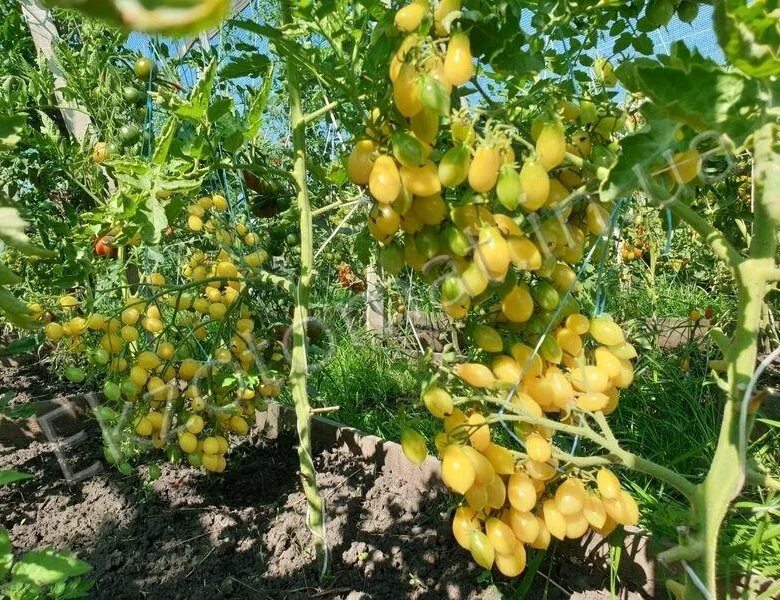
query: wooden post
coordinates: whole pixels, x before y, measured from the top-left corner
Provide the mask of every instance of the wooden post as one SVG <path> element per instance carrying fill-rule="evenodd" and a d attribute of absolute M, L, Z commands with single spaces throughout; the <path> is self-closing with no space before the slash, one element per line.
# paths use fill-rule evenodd
<path fill-rule="evenodd" d="M 20 0 L 21 10 L 30 30 L 33 41 L 39 53 L 43 54 L 54 77 L 54 94 L 69 133 L 78 141 L 82 142 L 86 137 L 91 121 L 89 114 L 82 110 L 75 104 L 66 100 L 60 90 L 66 86 L 64 75 L 56 61 L 54 54 L 54 40 L 59 38 L 58 32 L 49 10 L 45 8 L 36 0 Z"/>
<path fill-rule="evenodd" d="M 379 279 L 375 265 L 369 265 L 366 270 L 366 327 L 369 332 L 383 333 L 385 328 L 385 311 L 383 297 Z"/>

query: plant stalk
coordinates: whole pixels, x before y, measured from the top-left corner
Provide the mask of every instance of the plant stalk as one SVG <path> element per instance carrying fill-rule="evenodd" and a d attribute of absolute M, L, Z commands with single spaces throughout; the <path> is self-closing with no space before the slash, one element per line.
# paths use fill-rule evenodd
<path fill-rule="evenodd" d="M 307 391 L 308 373 L 308 361 L 306 343 L 306 332 L 311 288 L 314 277 L 314 260 L 312 215 L 307 181 L 306 134 L 306 120 L 302 108 L 299 80 L 295 65 L 288 57 L 286 66 L 294 158 L 292 175 L 297 187 L 297 202 L 300 218 L 300 274 L 295 293 L 295 305 L 292 326 L 292 342 L 290 378 L 291 394 L 294 401 L 299 441 L 298 452 L 303 490 L 307 501 L 307 525 L 312 534 L 312 541 L 320 568 L 321 578 L 328 572 L 328 552 L 325 531 L 324 500 L 317 487 L 312 455 L 311 432 L 311 408 Z M 282 21 L 285 25 L 291 23 L 291 0 L 281 0 Z"/>

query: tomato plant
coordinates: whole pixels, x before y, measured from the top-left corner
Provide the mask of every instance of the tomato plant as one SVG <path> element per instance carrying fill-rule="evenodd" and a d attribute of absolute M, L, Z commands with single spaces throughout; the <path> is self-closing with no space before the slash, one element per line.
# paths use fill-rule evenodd
<path fill-rule="evenodd" d="M 779 484 L 750 459 L 748 445 L 755 418 L 756 359 L 766 293 L 778 281 L 776 174 L 777 29 L 771 2 L 714 1 L 709 16 L 725 65 L 680 42 L 657 49 L 650 34 L 673 22 L 698 22 L 701 2 L 668 0 L 595 3 L 465 0 L 313 3 L 284 0 L 278 18 L 230 24 L 270 41 L 272 59 L 244 47 L 225 66 L 202 51 L 199 82 L 186 94 L 154 72 L 167 66 L 141 58 L 131 66 L 138 83 L 152 84 L 148 96 L 117 79 L 116 65 L 70 84 L 70 94 L 95 116 L 100 136 L 76 181 L 93 196 L 68 214 L 85 248 L 108 229 L 124 269 L 187 235 L 199 242 L 160 271 L 144 272 L 141 283 L 119 282 L 134 293 L 96 310 L 91 282 L 54 305 L 31 298 L 28 319 L 55 315 L 45 334 L 59 345 L 65 375 L 74 382 L 107 374 L 104 392 L 111 403 L 139 398 L 129 432 L 213 470 L 222 470 L 226 431 L 241 434 L 253 407 L 226 398 L 260 376 L 248 363 L 242 337 L 255 313 L 246 304 L 269 282 L 294 295 L 287 383 L 296 406 L 301 474 L 315 546 L 326 572 L 323 499 L 318 495 L 311 456 L 308 327 L 319 257 L 336 262 L 336 252 L 321 253 L 355 213 L 367 225 L 351 246 L 364 264 L 376 260 L 390 276 L 402 275 L 435 295 L 457 334 L 439 363 L 429 362 L 419 401 L 441 425 L 431 444 L 441 457 L 443 482 L 458 496 L 452 535 L 480 566 L 514 578 L 523 572 L 530 552 L 593 530 L 604 534 L 642 519 L 635 499 L 615 474 L 635 470 L 657 479 L 691 506 L 679 544 L 659 556 L 666 563 L 685 562 L 684 582 L 667 582 L 676 597 L 716 597 L 719 530 L 745 485 L 777 490 Z M 638 375 L 633 362 L 642 359 L 631 330 L 605 314 L 599 288 L 623 219 L 633 209 L 664 222 L 668 236 L 684 225 L 702 239 L 735 297 L 736 321 L 711 333 L 725 374 L 712 375 L 725 397 L 721 429 L 707 473 L 688 477 L 632 452 L 619 442 L 608 420 Z M 89 4 L 78 8 L 125 27 L 181 34 L 218 22 L 231 3 L 163 2 Z M 6 80 L 3 99 L 12 109 L 10 142 L 29 129 L 52 158 L 59 146 L 51 122 L 27 124 L 44 100 L 18 104 Z M 210 184 L 233 170 L 261 203 L 250 212 L 270 222 L 263 232 L 251 218 L 235 223 L 230 186 Z M 254 145 L 270 93 L 278 94 L 282 134 L 272 162 Z M 658 243 L 636 227 L 619 247 L 620 269 L 658 261 Z M 137 149 L 137 126 L 110 116 L 143 102 L 164 114 L 160 127 Z M 342 164 L 327 161 L 319 125 L 326 119 L 354 136 Z M 296 264 L 294 283 L 262 271 L 258 239 L 268 239 L 270 254 Z M 425 438 L 401 419 L 401 444 L 414 463 L 425 459 Z M 247 77 L 263 77 L 263 84 L 239 112 L 231 85 Z M 203 418 L 194 372 L 213 359 L 205 392 L 214 404 Z M 341 285 L 352 290 L 361 282 L 348 261 L 338 261 Z M 338 225 L 315 252 L 315 236 L 329 211 Z M 75 70 L 77 52 L 62 50 L 67 71 L 92 73 L 94 63 Z M 138 444 L 122 442 L 111 458 L 121 464 Z M 276 60 L 285 64 L 284 86 L 271 86 Z M 741 208 L 721 211 L 725 193 L 739 197 Z M 741 182 L 731 190 L 729 169 L 742 162 Z M 124 92 L 108 100 L 95 80 Z M 29 216 L 46 223 L 42 203 Z M 4 287 L 19 280 L 1 271 Z M 118 189 L 102 196 L 110 179 Z M 38 89 L 30 77 L 22 91 Z M 600 44 L 608 32 L 612 49 Z M 222 190 L 199 198 L 202 189 Z"/>

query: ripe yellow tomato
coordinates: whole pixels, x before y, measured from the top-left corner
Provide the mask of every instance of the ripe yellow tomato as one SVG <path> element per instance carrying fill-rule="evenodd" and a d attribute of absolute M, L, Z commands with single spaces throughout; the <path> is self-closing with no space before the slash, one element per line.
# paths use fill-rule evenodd
<path fill-rule="evenodd" d="M 196 451 L 198 446 L 198 441 L 195 435 L 187 431 L 186 431 L 179 434 L 178 441 L 180 447 L 182 451 L 188 454 Z"/>
<path fill-rule="evenodd" d="M 55 322 L 51 322 L 46 325 L 44 329 L 45 334 L 47 338 L 52 341 L 58 341 L 63 337 L 64 333 L 64 329 L 60 324 Z"/>
<path fill-rule="evenodd" d="M 495 558 L 495 550 L 486 535 L 481 530 L 475 530 L 471 532 L 470 546 L 470 550 L 473 558 L 477 564 L 488 570 L 492 569 Z"/>
<path fill-rule="evenodd" d="M 369 214 L 368 228 L 373 238 L 382 243 L 388 243 L 398 230 L 400 226 L 400 217 L 389 205 L 376 203 Z"/>
<path fill-rule="evenodd" d="M 418 222 L 425 225 L 435 226 L 440 224 L 445 219 L 447 212 L 447 206 L 442 197 L 438 192 L 431 195 L 415 197 L 412 204 L 412 211 Z"/>
<path fill-rule="evenodd" d="M 441 183 L 436 165 L 429 161 L 425 161 L 421 166 L 415 167 L 402 166 L 400 172 L 401 180 L 405 189 L 416 196 L 425 197 L 433 196 L 441 191 Z"/>
<path fill-rule="evenodd" d="M 475 252 L 475 261 L 483 270 L 489 279 L 496 281 L 503 281 L 508 271 L 510 263 L 510 259 L 509 246 L 498 228 L 494 226 L 483 226 L 480 230 L 477 245 Z"/>
<path fill-rule="evenodd" d="M 697 177 L 701 170 L 702 162 L 702 156 L 696 149 L 691 149 L 686 151 L 675 154 L 669 166 L 668 177 L 672 183 L 686 184 L 691 182 Z"/>
<path fill-rule="evenodd" d="M 508 449 L 500 445 L 491 442 L 482 452 L 489 461 L 497 474 L 504 475 L 511 475 L 515 473 L 515 467 L 516 459 L 514 454 Z M 495 479 L 501 480 L 500 477 Z"/>
<path fill-rule="evenodd" d="M 553 537 L 562 540 L 566 537 L 566 532 L 567 526 L 565 516 L 559 511 L 555 502 L 552 498 L 544 501 L 542 508 L 542 515 L 547 529 Z"/>
<path fill-rule="evenodd" d="M 481 525 L 475 511 L 467 506 L 461 506 L 455 512 L 452 524 L 452 530 L 455 538 L 459 545 L 466 550 L 470 550 L 471 540 L 471 533 L 479 529 Z"/>
<path fill-rule="evenodd" d="M 464 447 L 456 444 L 451 444 L 446 449 L 442 458 L 442 478 L 445 484 L 456 493 L 465 494 L 474 483 L 476 476 L 476 472 L 473 464 L 464 450 Z"/>
<path fill-rule="evenodd" d="M 525 210 L 531 212 L 535 211 L 544 206 L 550 193 L 550 179 L 543 165 L 538 161 L 529 159 L 525 161 L 520 172 L 520 181 L 523 192 L 521 196 L 520 203 Z"/>
<path fill-rule="evenodd" d="M 448 80 L 450 81 L 452 85 L 457 87 L 465 84 L 473 77 L 475 72 L 468 35 L 462 32 L 455 32 L 450 38 L 447 48 L 444 64 L 444 70 Z"/>
<path fill-rule="evenodd" d="M 512 530 L 518 540 L 523 543 L 530 544 L 536 540 L 539 534 L 539 522 L 536 516 L 529 512 L 523 511 L 519 511 L 513 507 L 505 513 L 508 517 L 507 519 Z"/>
<path fill-rule="evenodd" d="M 228 206 L 228 203 L 225 197 L 219 194 L 215 194 L 211 196 L 212 203 L 212 207 L 217 211 L 221 212 L 227 210 Z"/>
<path fill-rule="evenodd" d="M 517 285 L 503 298 L 501 305 L 501 309 L 504 316 L 509 320 L 516 323 L 523 323 L 529 320 L 534 311 L 534 301 L 526 285 Z"/>
<path fill-rule="evenodd" d="M 606 346 L 612 346 L 621 344 L 625 341 L 623 333 L 620 326 L 606 316 L 600 316 L 592 319 L 590 323 L 590 335 L 599 343 Z"/>
<path fill-rule="evenodd" d="M 476 149 L 474 156 L 469 167 L 468 176 L 469 185 L 475 191 L 479 193 L 486 193 L 492 190 L 496 185 L 501 165 L 500 153 L 496 147 L 483 145 Z"/>
<path fill-rule="evenodd" d="M 543 264 L 543 260 L 541 252 L 536 244 L 530 239 L 526 237 L 508 236 L 507 241 L 510 259 L 515 266 L 524 271 L 535 271 L 541 269 Z"/>
<path fill-rule="evenodd" d="M 377 158 L 373 168 L 369 176 L 369 190 L 371 194 L 378 202 L 388 205 L 393 203 L 401 192 L 401 177 L 394 159 L 390 156 L 386 155 L 382 155 Z"/>
<path fill-rule="evenodd" d="M 421 464 L 427 456 L 427 447 L 424 437 L 417 431 L 410 429 L 404 429 L 401 434 L 401 445 L 405 456 L 412 462 L 416 464 Z"/>
<path fill-rule="evenodd" d="M 409 63 L 404 63 L 400 68 L 398 75 L 393 84 L 393 95 L 395 106 L 402 115 L 408 118 L 413 117 L 421 111 L 423 106 L 419 96 L 419 87 L 418 83 L 420 75 L 415 66 Z"/>
<path fill-rule="evenodd" d="M 545 124 L 542 128 L 536 143 L 536 150 L 537 158 L 540 164 L 547 172 L 557 167 L 563 161 L 566 151 L 566 142 L 564 130 L 560 123 L 554 122 Z"/>
<path fill-rule="evenodd" d="M 496 378 L 490 369 L 486 366 L 480 363 L 462 363 L 455 366 L 453 369 L 456 375 L 467 384 L 477 388 L 485 388 L 490 387 L 495 384 Z"/>
<path fill-rule="evenodd" d="M 373 156 L 376 149 L 374 142 L 370 140 L 359 140 L 347 160 L 347 170 L 350 180 L 354 183 L 360 185 L 364 185 L 368 184 L 370 175 L 374 166 L 374 160 Z"/>
<path fill-rule="evenodd" d="M 437 387 L 429 387 L 422 395 L 422 399 L 423 403 L 431 414 L 436 418 L 443 419 L 452 414 L 454 406 L 452 396 L 444 389 Z"/>
<path fill-rule="evenodd" d="M 397 29 L 402 32 L 408 33 L 418 29 L 428 12 L 429 8 L 426 0 L 413 0 L 413 2 L 403 7 L 397 11 L 394 19 L 394 23 Z"/>
<path fill-rule="evenodd" d="M 401 69 L 405 62 L 408 54 L 420 41 L 420 36 L 415 33 L 413 33 L 405 37 L 396 53 L 390 62 L 389 71 L 390 80 L 394 83 L 397 79 L 400 73 Z"/>
<path fill-rule="evenodd" d="M 507 488 L 507 496 L 512 507 L 516 510 L 522 512 L 529 512 L 536 506 L 537 498 L 537 494 L 536 489 L 532 481 L 525 472 L 518 472 L 511 475 L 508 481 Z"/>

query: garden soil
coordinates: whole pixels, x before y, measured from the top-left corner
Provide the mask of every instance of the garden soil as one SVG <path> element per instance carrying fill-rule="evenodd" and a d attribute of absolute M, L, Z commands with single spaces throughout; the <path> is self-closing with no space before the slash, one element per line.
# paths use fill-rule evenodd
<path fill-rule="evenodd" d="M 210 476 L 182 464 L 170 464 L 140 463 L 126 476 L 105 463 L 95 418 L 80 417 L 82 434 L 71 447 L 61 447 L 62 455 L 74 473 L 94 465 L 102 465 L 100 472 L 74 484 L 66 481 L 51 442 L 0 438 L 0 470 L 12 469 L 34 474 L 35 478 L 0 489 L 0 525 L 8 529 L 17 553 L 45 547 L 68 549 L 93 566 L 94 587 L 90 597 L 104 599 L 219 599 L 223 598 L 368 600 L 375 599 L 494 599 L 515 586 L 495 574 L 492 580 L 455 544 L 448 526 L 452 501 L 435 480 L 422 486 L 343 446 L 321 449 L 317 458 L 318 482 L 327 504 L 327 536 L 330 549 L 330 573 L 321 583 L 305 525 L 306 501 L 300 489 L 294 436 L 283 431 L 276 440 L 251 439 L 231 452 L 227 473 Z M 575 598 L 593 600 L 609 597 L 609 570 L 594 568 L 560 550 L 546 556 L 526 593 L 509 598 Z M 48 394 L 66 396 L 75 389 L 52 386 L 53 377 L 43 364 L 0 367 L 0 393 L 13 392 L 12 405 Z M 617 583 L 619 598 L 647 598 L 640 584 Z"/>

